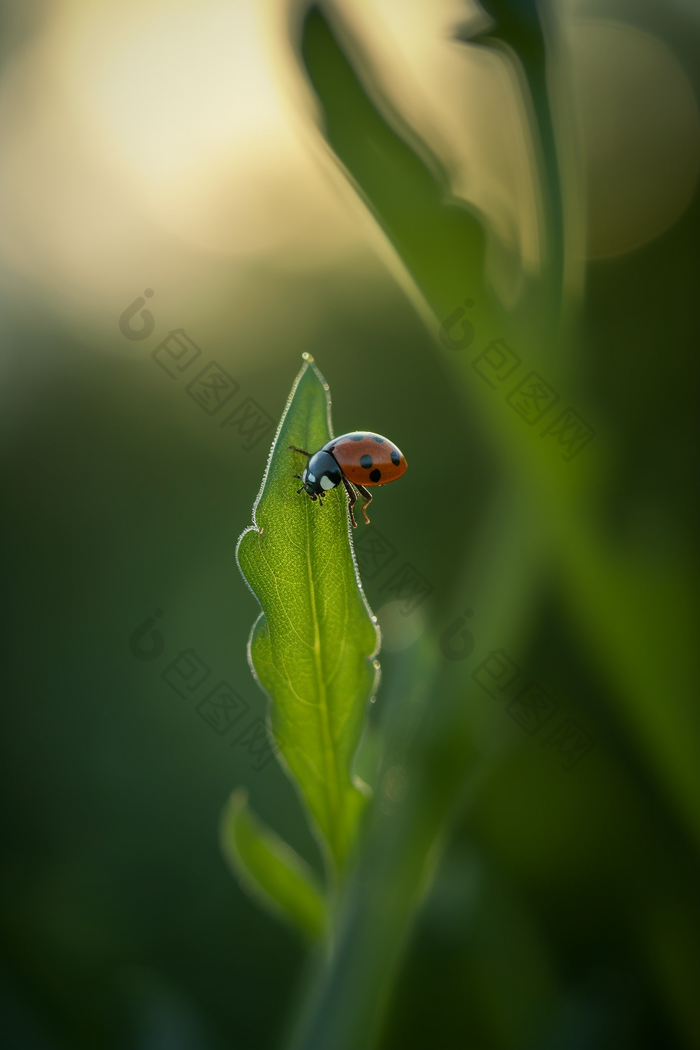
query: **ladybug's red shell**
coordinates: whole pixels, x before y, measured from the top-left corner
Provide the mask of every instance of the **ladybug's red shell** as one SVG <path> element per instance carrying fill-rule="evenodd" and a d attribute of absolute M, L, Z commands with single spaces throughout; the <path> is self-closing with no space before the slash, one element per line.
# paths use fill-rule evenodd
<path fill-rule="evenodd" d="M 324 446 L 322 450 L 332 454 L 346 477 L 349 481 L 366 486 L 381 486 L 397 479 L 404 474 L 407 468 L 406 459 L 394 443 L 379 435 L 364 430 L 343 435 L 333 439 Z"/>

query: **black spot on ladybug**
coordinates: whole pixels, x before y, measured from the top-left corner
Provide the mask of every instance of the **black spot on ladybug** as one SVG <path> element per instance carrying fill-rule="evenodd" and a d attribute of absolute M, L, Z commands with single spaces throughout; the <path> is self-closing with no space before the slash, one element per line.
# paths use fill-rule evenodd
<path fill-rule="evenodd" d="M 392 450 L 390 459 L 395 466 L 400 466 L 400 455 L 396 450 Z"/>
<path fill-rule="evenodd" d="M 378 483 L 381 477 L 381 472 L 378 468 L 371 471 L 369 476 L 371 481 Z"/>
<path fill-rule="evenodd" d="M 356 441 L 360 441 L 363 440 L 364 435 L 362 434 L 354 434 L 350 436 L 350 440 Z"/>
<path fill-rule="evenodd" d="M 380 443 L 383 443 L 384 439 L 380 436 L 374 435 L 374 440 Z"/>
<path fill-rule="evenodd" d="M 371 456 L 365 454 L 360 457 L 360 464 L 363 468 L 368 469 L 372 468 L 373 464 L 373 460 Z"/>

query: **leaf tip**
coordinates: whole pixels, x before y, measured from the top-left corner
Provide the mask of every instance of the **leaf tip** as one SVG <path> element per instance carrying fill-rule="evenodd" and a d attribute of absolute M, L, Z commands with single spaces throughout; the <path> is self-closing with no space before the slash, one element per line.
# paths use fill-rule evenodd
<path fill-rule="evenodd" d="M 234 817 L 242 810 L 246 808 L 248 804 L 248 790 L 244 787 L 237 787 L 230 795 L 224 807 L 222 815 L 222 827 L 225 826 L 226 819 Z"/>
<path fill-rule="evenodd" d="M 370 800 L 372 799 L 374 793 L 372 787 L 358 775 L 354 774 L 352 778 L 353 783 L 357 790 L 363 795 L 365 799 Z"/>
<path fill-rule="evenodd" d="M 233 791 L 224 807 L 221 820 L 220 841 L 224 858 L 243 891 L 255 898 L 272 913 L 281 917 L 311 942 L 322 937 L 328 923 L 327 908 L 322 889 L 312 871 L 304 860 L 273 831 L 262 823 L 248 807 L 248 791 L 241 787 Z"/>
<path fill-rule="evenodd" d="M 302 357 L 305 361 L 310 362 L 314 362 L 314 357 L 310 354 L 307 352 L 302 353 Z"/>
<path fill-rule="evenodd" d="M 235 789 L 231 794 L 229 800 L 229 804 L 236 807 L 247 804 L 248 798 L 248 792 L 247 788 L 242 786 Z"/>

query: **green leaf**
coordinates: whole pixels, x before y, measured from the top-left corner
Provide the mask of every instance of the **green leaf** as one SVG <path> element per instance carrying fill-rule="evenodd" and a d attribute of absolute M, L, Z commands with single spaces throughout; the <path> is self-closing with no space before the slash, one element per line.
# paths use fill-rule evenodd
<path fill-rule="evenodd" d="M 368 700 L 376 687 L 378 632 L 361 588 L 352 550 L 346 496 L 342 486 L 329 492 L 322 506 L 296 491 L 300 484 L 292 475 L 301 473 L 306 461 L 303 455 L 290 451 L 290 444 L 314 453 L 332 437 L 329 388 L 309 355 L 304 355 L 306 361 L 293 387 L 274 442 L 263 483 L 253 510 L 254 525 L 244 532 L 237 546 L 237 560 L 244 577 L 261 604 L 262 612 L 252 630 L 248 653 L 254 673 L 271 698 L 271 728 L 282 758 L 302 794 L 332 870 L 341 869 L 355 839 L 367 789 L 352 774 L 352 763 L 363 729 Z"/>
<path fill-rule="evenodd" d="M 322 111 L 323 131 L 327 141 L 390 241 L 412 278 L 441 320 L 463 302 L 466 290 L 475 302 L 473 314 L 483 310 L 488 297 L 484 281 L 485 235 L 478 217 L 464 208 L 448 203 L 449 185 L 446 173 L 432 157 L 429 166 L 389 123 L 375 105 L 333 33 L 321 10 L 314 6 L 305 19 L 300 54 Z M 490 327 L 485 317 L 480 327 Z"/>
<path fill-rule="evenodd" d="M 321 888 L 311 870 L 299 856 L 272 831 L 261 823 L 248 808 L 246 791 L 240 788 L 232 794 L 222 816 L 221 829 L 221 841 L 224 854 L 230 866 L 244 887 L 274 913 L 281 916 L 308 938 L 317 939 L 323 935 L 327 922 L 327 911 Z"/>

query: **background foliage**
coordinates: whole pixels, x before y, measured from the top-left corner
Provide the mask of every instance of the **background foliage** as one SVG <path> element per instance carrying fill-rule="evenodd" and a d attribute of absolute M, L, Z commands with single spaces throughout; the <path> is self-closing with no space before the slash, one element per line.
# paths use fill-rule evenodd
<path fill-rule="evenodd" d="M 316 108 L 300 139 L 340 193 L 328 195 L 293 166 L 261 189 L 266 236 L 256 243 L 228 196 L 255 213 L 255 191 L 237 184 L 169 184 L 156 81 L 117 125 L 99 80 L 76 80 L 93 28 L 81 5 L 5 7 L 3 104 L 7 150 L 1 177 L 12 201 L 3 229 L 3 520 L 6 592 L 3 784 L 2 1027 L 9 1046 L 42 1048 L 273 1047 L 288 1038 L 359 1050 L 372 1028 L 384 1050 L 432 1047 L 700 1047 L 696 994 L 700 972 L 700 908 L 697 895 L 700 806 L 696 647 L 696 309 L 700 205 L 696 189 L 674 220 L 630 250 L 581 262 L 580 230 L 601 154 L 584 164 L 568 151 L 566 50 L 548 5 L 492 2 L 480 28 L 451 8 L 444 18 L 473 62 L 507 54 L 521 95 L 524 134 L 535 141 L 543 198 L 541 268 L 523 268 L 470 200 L 447 199 L 450 172 L 424 140 L 338 5 L 330 30 L 293 12 L 276 39 L 290 48 L 288 94 L 314 89 Z M 324 971 L 291 931 L 257 908 L 230 876 L 216 836 L 222 809 L 235 785 L 246 785 L 253 808 L 320 875 L 322 863 L 291 785 L 274 760 L 260 769 L 234 731 L 221 738 L 161 676 L 182 650 L 190 650 L 247 702 L 247 720 L 265 715 L 264 699 L 250 676 L 244 645 L 257 610 L 234 565 L 234 541 L 247 525 L 269 447 L 267 438 L 248 451 L 152 360 L 156 345 L 179 325 L 212 358 L 277 422 L 304 349 L 314 355 L 332 388 L 335 431 L 367 427 L 397 440 L 410 471 L 373 503 L 372 525 L 397 551 L 389 568 L 364 575 L 368 599 L 384 625 L 383 677 L 362 760 L 382 767 L 366 850 L 347 900 L 335 964 Z M 479 349 L 501 335 L 598 431 L 593 443 L 566 464 L 469 366 Z M 471 677 L 492 650 L 501 649 L 596 741 L 589 755 L 570 771 Z M 176 24 L 188 30 L 177 74 L 205 84 L 217 39 L 210 13 L 181 3 L 167 15 L 142 4 L 118 64 L 135 83 L 150 60 Z M 582 4 L 577 16 L 629 25 L 667 47 L 697 99 L 699 21 L 693 4 L 621 3 Z M 429 599 L 408 618 L 392 607 L 391 573 L 409 561 L 433 587 Z M 141 343 L 122 338 L 118 316 L 149 286 L 157 332 Z M 457 352 L 440 343 L 438 326 L 470 295 L 475 344 Z M 463 662 L 444 658 L 439 640 L 467 607 L 474 650 Z M 165 648 L 155 660 L 134 659 L 128 640 L 155 609 Z M 207 144 L 174 127 L 186 178 Z M 114 155 L 93 153 L 92 105 Z M 52 77 L 85 108 L 61 111 Z M 235 100 L 241 111 L 265 90 L 257 83 Z M 544 92 L 545 41 L 556 68 Z M 152 174 L 154 193 L 132 180 L 133 170 Z M 188 106 L 165 101 L 185 128 Z M 281 168 L 273 149 L 262 172 Z M 236 246 L 216 240 L 235 227 Z M 344 191 L 349 178 L 366 205 Z"/>

